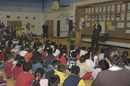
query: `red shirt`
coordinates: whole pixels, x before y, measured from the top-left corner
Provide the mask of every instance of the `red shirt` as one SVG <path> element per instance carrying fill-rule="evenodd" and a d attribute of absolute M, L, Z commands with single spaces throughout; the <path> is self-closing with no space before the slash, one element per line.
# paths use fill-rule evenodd
<path fill-rule="evenodd" d="M 8 78 L 12 78 L 12 75 L 11 70 L 14 64 L 10 63 L 12 62 L 5 61 L 4 65 L 4 69 L 5 73 L 6 74 Z"/>
<path fill-rule="evenodd" d="M 4 59 L 4 53 L 3 50 L 0 56 L 0 61 L 3 61 Z"/>
<path fill-rule="evenodd" d="M 46 56 L 46 53 L 45 52 L 41 52 L 41 53 L 43 57 L 43 60 Z"/>
<path fill-rule="evenodd" d="M 17 78 L 15 85 L 16 86 L 30 86 L 30 85 L 35 78 L 34 75 L 28 73 L 22 72 L 21 72 Z"/>
<path fill-rule="evenodd" d="M 16 81 L 18 76 L 22 71 L 23 73 L 23 65 L 22 65 L 19 67 L 15 66 L 12 70 L 13 75 L 13 79 Z"/>
<path fill-rule="evenodd" d="M 62 56 L 59 60 L 61 63 L 61 65 L 66 65 L 66 60 L 64 56 Z M 58 59 L 59 55 L 58 55 L 52 60 L 54 60 Z"/>

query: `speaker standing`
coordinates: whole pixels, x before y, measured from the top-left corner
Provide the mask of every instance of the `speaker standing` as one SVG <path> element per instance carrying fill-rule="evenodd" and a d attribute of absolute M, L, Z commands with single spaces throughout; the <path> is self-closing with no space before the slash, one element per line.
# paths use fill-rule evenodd
<path fill-rule="evenodd" d="M 98 41 L 99 37 L 99 32 L 101 32 L 102 28 L 98 21 L 99 20 L 95 20 L 95 23 L 93 27 L 93 32 L 91 44 L 91 47 L 93 50 L 95 41 L 96 43 L 96 50 L 98 50 L 98 45 L 99 45 Z"/>
<path fill-rule="evenodd" d="M 46 36 L 48 39 L 48 31 L 49 25 L 48 27 L 47 22 L 44 22 L 46 23 L 42 26 L 43 30 L 43 38 Z"/>

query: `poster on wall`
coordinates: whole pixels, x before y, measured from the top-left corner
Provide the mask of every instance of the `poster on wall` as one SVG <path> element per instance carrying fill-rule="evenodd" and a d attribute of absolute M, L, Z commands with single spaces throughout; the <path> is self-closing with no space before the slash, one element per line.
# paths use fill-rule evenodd
<path fill-rule="evenodd" d="M 125 10 L 126 7 L 126 4 L 122 4 L 122 13 L 125 13 L 126 8 Z"/>
<path fill-rule="evenodd" d="M 107 6 L 107 14 L 111 13 L 110 12 L 110 6 L 111 5 Z"/>
<path fill-rule="evenodd" d="M 30 22 L 27 22 L 26 25 L 26 29 L 30 29 Z"/>
<path fill-rule="evenodd" d="M 115 14 L 111 14 L 111 21 L 114 21 L 115 19 Z"/>
<path fill-rule="evenodd" d="M 130 20 L 130 13 L 127 13 L 127 20 Z"/>
<path fill-rule="evenodd" d="M 120 29 L 124 29 L 124 22 L 117 22 L 117 28 Z"/>
<path fill-rule="evenodd" d="M 117 13 L 116 16 L 116 21 L 119 21 L 120 19 L 120 13 Z"/>
<path fill-rule="evenodd" d="M 107 21 L 110 21 L 110 15 L 107 15 Z"/>
<path fill-rule="evenodd" d="M 117 13 L 120 13 L 120 9 L 121 5 L 119 3 L 117 6 Z"/>
<path fill-rule="evenodd" d="M 130 12 L 130 3 L 128 3 L 128 12 Z"/>
<path fill-rule="evenodd" d="M 86 22 L 85 26 L 88 27 L 90 27 L 90 22 Z"/>
<path fill-rule="evenodd" d="M 35 25 L 31 25 L 31 28 L 35 28 Z"/>
<path fill-rule="evenodd" d="M 130 28 L 130 22 L 127 22 L 127 28 Z"/>
<path fill-rule="evenodd" d="M 130 34 L 130 30 L 128 29 L 127 28 L 125 33 L 127 34 Z"/>
<path fill-rule="evenodd" d="M 110 30 L 115 30 L 115 26 L 110 26 Z"/>
<path fill-rule="evenodd" d="M 121 21 L 124 21 L 125 19 L 125 14 L 122 13 L 121 16 Z"/>

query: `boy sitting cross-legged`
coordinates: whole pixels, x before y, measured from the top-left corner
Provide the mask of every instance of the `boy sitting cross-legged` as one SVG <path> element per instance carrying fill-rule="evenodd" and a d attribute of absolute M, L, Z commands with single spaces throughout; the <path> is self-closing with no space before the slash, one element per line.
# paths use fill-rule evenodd
<path fill-rule="evenodd" d="M 25 63 L 23 65 L 23 71 L 25 72 L 21 72 L 17 78 L 15 85 L 16 86 L 30 86 L 30 85 L 35 78 L 33 74 L 32 76 L 32 64 L 29 62 Z"/>
<path fill-rule="evenodd" d="M 13 53 L 9 53 L 5 56 L 7 56 L 7 61 L 5 61 L 4 66 L 5 74 L 6 74 L 8 78 L 12 78 L 12 75 L 11 70 L 16 66 L 12 63 L 14 60 L 14 54 Z"/>

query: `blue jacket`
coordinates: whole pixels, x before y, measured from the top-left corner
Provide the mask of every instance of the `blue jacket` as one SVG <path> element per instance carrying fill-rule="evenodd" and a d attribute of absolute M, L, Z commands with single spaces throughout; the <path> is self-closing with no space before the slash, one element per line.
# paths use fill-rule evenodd
<path fill-rule="evenodd" d="M 35 64 L 32 64 L 32 69 L 33 75 L 35 75 L 35 71 L 37 68 L 41 68 L 44 69 L 43 64 L 39 62 Z"/>

